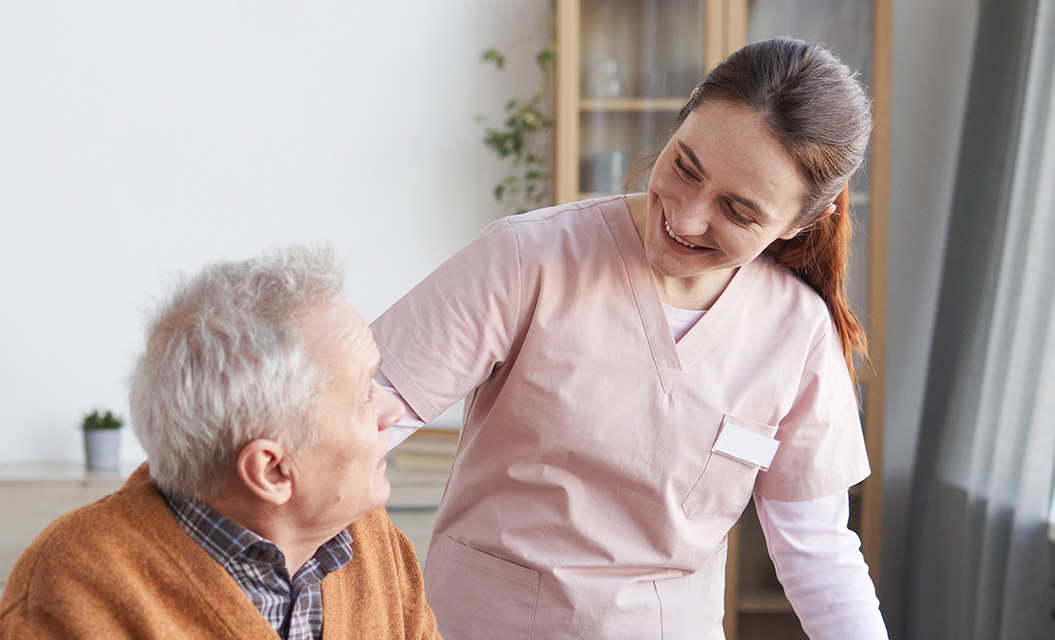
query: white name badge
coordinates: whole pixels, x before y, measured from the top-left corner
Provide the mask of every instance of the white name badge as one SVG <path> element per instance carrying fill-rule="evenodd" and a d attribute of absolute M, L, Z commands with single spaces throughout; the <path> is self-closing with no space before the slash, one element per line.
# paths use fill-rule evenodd
<path fill-rule="evenodd" d="M 768 471 L 780 443 L 779 441 L 738 425 L 727 420 L 724 424 L 720 433 L 712 448 L 712 452 L 726 456 L 748 464 L 757 466 L 763 471 Z"/>

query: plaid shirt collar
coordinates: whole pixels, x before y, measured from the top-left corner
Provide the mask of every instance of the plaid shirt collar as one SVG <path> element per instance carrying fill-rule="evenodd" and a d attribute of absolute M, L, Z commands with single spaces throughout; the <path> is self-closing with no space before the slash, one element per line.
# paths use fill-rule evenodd
<path fill-rule="evenodd" d="M 323 614 L 321 584 L 325 576 L 347 564 L 352 556 L 352 539 L 347 530 L 343 530 L 319 548 L 314 555 L 290 579 L 282 552 L 272 543 L 225 517 L 197 499 L 178 493 L 161 492 L 170 510 L 183 529 L 231 575 L 280 637 L 286 640 L 320 640 L 322 636 Z"/>

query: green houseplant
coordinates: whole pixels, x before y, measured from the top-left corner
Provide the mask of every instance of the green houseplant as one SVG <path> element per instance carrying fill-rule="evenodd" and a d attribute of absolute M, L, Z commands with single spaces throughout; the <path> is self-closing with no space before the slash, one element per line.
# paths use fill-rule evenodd
<path fill-rule="evenodd" d="M 504 104 L 504 118 L 500 124 L 485 127 L 483 144 L 495 153 L 501 161 L 508 163 L 508 173 L 493 189 L 493 195 L 498 203 L 504 203 L 517 214 L 549 203 L 550 172 L 547 143 L 549 133 L 555 122 L 546 114 L 552 65 L 554 58 L 554 46 L 552 42 L 537 54 L 535 61 L 543 77 L 530 95 L 511 98 Z M 491 48 L 483 52 L 480 60 L 501 70 L 505 68 L 507 58 L 499 49 Z M 486 122 L 487 116 L 477 115 L 477 121 Z"/>
<path fill-rule="evenodd" d="M 84 443 L 88 470 L 94 471 L 114 471 L 118 469 L 119 463 L 121 427 L 125 424 L 123 418 L 115 415 L 108 410 L 101 414 L 99 410 L 95 410 L 82 416 L 81 427 L 84 434 Z"/>

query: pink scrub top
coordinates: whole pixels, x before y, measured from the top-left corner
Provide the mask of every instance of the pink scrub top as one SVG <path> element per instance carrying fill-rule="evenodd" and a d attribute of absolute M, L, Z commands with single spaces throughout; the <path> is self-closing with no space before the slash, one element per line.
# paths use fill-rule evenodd
<path fill-rule="evenodd" d="M 373 323 L 386 377 L 426 423 L 467 395 L 460 446 L 439 511 L 425 566 L 426 593 L 445 639 L 580 638 L 722 638 L 726 536 L 754 492 L 777 501 L 808 500 L 844 490 L 869 474 L 853 389 L 840 344 L 823 300 L 806 284 L 764 256 L 740 268 L 715 305 L 675 344 L 639 237 L 622 196 L 550 208 L 496 221 Z M 740 434 L 739 445 L 713 452 L 722 430 Z"/>

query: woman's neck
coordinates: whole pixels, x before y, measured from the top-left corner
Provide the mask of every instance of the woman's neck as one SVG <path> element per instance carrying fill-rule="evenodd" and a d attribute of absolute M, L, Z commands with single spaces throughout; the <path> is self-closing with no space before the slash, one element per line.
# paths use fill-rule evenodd
<path fill-rule="evenodd" d="M 676 308 L 690 310 L 703 310 L 710 309 L 718 299 L 731 281 L 737 270 L 733 269 L 707 272 L 696 276 L 677 278 L 666 276 L 653 268 L 653 279 L 657 287 L 661 301 L 665 304 Z"/>

